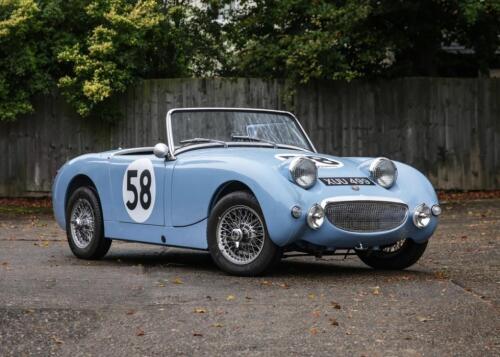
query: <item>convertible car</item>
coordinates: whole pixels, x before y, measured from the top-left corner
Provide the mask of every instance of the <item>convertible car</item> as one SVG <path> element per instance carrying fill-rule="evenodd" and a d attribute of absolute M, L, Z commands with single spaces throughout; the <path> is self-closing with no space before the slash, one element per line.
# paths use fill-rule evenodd
<path fill-rule="evenodd" d="M 244 276 L 260 275 L 269 270 L 283 257 L 294 255 L 312 255 L 357 254 L 362 261 L 373 268 L 388 269 L 403 269 L 412 265 L 421 257 L 436 227 L 441 210 L 433 186 L 419 171 L 407 165 L 384 158 L 338 157 L 318 153 L 295 116 L 288 112 L 271 110 L 222 108 L 171 109 L 166 116 L 166 144 L 83 155 L 68 162 L 59 170 L 53 185 L 53 208 L 58 224 L 66 231 L 70 248 L 77 257 L 85 259 L 99 259 L 107 253 L 113 239 L 209 251 L 215 263 L 227 273 Z"/>

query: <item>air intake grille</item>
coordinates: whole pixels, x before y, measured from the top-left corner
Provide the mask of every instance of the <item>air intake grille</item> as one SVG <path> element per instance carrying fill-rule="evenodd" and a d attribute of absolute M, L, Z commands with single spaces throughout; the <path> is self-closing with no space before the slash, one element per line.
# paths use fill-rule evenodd
<path fill-rule="evenodd" d="M 354 232 L 375 232 L 391 230 L 403 224 L 407 214 L 408 208 L 405 204 L 391 202 L 369 201 L 350 201 L 346 202 L 334 202 L 326 204 L 325 212 L 328 219 L 332 224 L 341 229 Z"/>

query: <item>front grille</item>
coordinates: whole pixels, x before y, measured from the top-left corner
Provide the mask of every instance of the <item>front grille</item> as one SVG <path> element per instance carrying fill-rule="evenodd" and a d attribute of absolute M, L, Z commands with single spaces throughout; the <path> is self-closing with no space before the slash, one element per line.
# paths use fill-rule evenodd
<path fill-rule="evenodd" d="M 354 232 L 375 232 L 391 230 L 403 224 L 407 214 L 408 208 L 405 204 L 392 202 L 370 201 L 346 201 L 344 202 L 332 202 L 327 204 L 325 208 L 325 212 L 328 219 L 332 224 L 341 229 Z"/>

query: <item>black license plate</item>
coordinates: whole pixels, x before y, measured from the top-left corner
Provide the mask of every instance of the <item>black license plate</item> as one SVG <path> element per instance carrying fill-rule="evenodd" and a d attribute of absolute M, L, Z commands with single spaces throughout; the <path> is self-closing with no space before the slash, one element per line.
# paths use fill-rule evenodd
<path fill-rule="evenodd" d="M 372 181 L 365 177 L 327 177 L 323 178 L 319 178 L 325 185 L 329 186 L 333 186 L 356 185 L 375 185 Z"/>

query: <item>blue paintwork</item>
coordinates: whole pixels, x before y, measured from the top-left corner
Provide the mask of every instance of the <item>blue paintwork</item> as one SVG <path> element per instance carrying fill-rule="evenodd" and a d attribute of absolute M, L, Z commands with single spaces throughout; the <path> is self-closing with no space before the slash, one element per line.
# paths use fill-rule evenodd
<path fill-rule="evenodd" d="M 307 154 L 299 151 L 259 147 L 214 147 L 189 151 L 179 154 L 174 161 L 161 160 L 152 155 L 112 155 L 116 152 L 83 155 L 66 163 L 59 171 L 53 186 L 53 200 L 55 217 L 60 226 L 65 228 L 65 208 L 68 187 L 72 179 L 78 175 L 85 175 L 94 183 L 101 202 L 106 238 L 120 239 L 201 249 L 207 249 L 206 233 L 208 216 L 214 200 L 221 189 L 230 182 L 237 181 L 249 187 L 256 197 L 264 214 L 270 237 L 277 245 L 284 246 L 303 240 L 314 244 L 332 248 L 351 248 L 360 244 L 371 247 L 390 244 L 404 237 L 409 237 L 418 242 L 423 242 L 429 239 L 437 226 L 438 218 L 433 216 L 428 227 L 420 230 L 413 225 L 412 218 L 415 207 L 422 203 L 432 206 L 439 203 L 434 189 L 422 174 L 410 166 L 397 162 L 398 176 L 396 184 L 388 190 L 379 186 L 361 186 L 359 191 L 352 190 L 350 186 L 327 186 L 319 181 L 310 190 L 305 190 L 292 182 L 288 170 L 289 161 L 278 160 L 275 156 L 279 154 Z M 377 233 L 354 233 L 341 230 L 335 227 L 326 220 L 322 227 L 316 231 L 309 228 L 306 223 L 305 214 L 313 204 L 320 203 L 323 199 L 337 196 L 360 197 L 377 197 L 399 199 L 408 205 L 409 209 L 407 220 L 402 226 L 392 231 Z M 153 162 L 156 180 L 156 200 L 152 215 L 142 224 L 134 223 L 127 214 L 122 198 L 122 182 L 127 165 L 133 161 L 146 156 Z M 319 154 L 313 154 L 338 161 L 344 164 L 341 168 L 319 167 L 319 177 L 369 177 L 368 168 L 372 158 L 343 158 Z M 295 204 L 302 208 L 302 217 L 294 219 L 289 212 Z M 166 237 L 166 243 L 161 243 L 161 236 Z"/>

